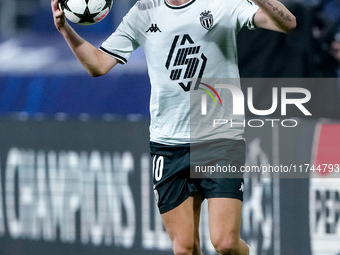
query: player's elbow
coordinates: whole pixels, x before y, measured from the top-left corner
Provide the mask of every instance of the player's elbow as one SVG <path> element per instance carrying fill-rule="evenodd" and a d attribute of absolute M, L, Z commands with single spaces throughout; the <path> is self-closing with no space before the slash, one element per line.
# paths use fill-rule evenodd
<path fill-rule="evenodd" d="M 89 74 L 93 77 L 99 77 L 104 75 L 105 73 L 97 71 L 88 71 Z"/>
<path fill-rule="evenodd" d="M 95 60 L 89 63 L 84 64 L 85 67 L 89 74 L 93 77 L 97 77 L 105 75 L 107 73 L 118 63 L 116 59 L 109 56 L 102 52 L 98 50 L 97 53 Z"/>
<path fill-rule="evenodd" d="M 109 71 L 103 68 L 97 68 L 87 67 L 86 69 L 89 74 L 93 77 L 99 77 L 104 75 Z"/>
<path fill-rule="evenodd" d="M 292 31 L 296 28 L 297 24 L 297 22 L 295 16 L 291 16 L 293 17 L 290 17 L 289 21 L 286 25 L 284 29 L 284 32 L 287 33 L 291 32 Z"/>

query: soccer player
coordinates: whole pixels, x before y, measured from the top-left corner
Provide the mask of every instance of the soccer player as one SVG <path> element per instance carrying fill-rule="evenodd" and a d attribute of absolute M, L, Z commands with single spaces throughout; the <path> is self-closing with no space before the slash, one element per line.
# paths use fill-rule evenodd
<path fill-rule="evenodd" d="M 79 36 L 66 21 L 63 13 L 58 6 L 58 0 L 52 0 L 51 3 L 55 25 L 64 38 L 75 55 L 92 77 L 104 75 L 118 63 L 125 64 L 128 60 L 131 53 L 140 46 L 145 52 L 151 84 L 150 112 L 151 116 L 150 133 L 150 145 L 154 171 L 154 188 L 158 205 L 164 225 L 172 241 L 175 255 L 186 254 L 200 254 L 199 227 L 200 210 L 202 199 L 208 199 L 209 223 L 211 242 L 219 254 L 235 254 L 244 255 L 251 254 L 250 247 L 239 237 L 243 194 L 243 178 L 208 178 L 196 179 L 190 178 L 189 170 L 190 160 L 189 154 L 190 150 L 190 98 L 189 93 L 195 85 L 191 78 L 239 78 L 236 51 L 236 33 L 246 25 L 249 29 L 263 28 L 285 33 L 295 28 L 296 24 L 295 18 L 286 7 L 276 0 L 209 0 L 147 0 L 137 1 L 116 30 L 98 49 Z M 242 137 L 243 129 L 238 127 L 224 132 L 213 130 L 195 138 L 195 142 L 211 140 L 209 147 L 224 163 L 238 167 L 244 164 L 245 143 Z M 219 133 L 219 139 L 215 140 L 215 133 Z M 220 137 L 224 138 L 221 147 Z"/>

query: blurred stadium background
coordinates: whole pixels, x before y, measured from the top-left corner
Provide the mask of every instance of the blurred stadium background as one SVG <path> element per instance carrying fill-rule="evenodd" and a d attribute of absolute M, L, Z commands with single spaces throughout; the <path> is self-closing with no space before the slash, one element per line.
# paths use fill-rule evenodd
<path fill-rule="evenodd" d="M 143 51 L 137 49 L 126 66 L 119 66 L 104 77 L 92 78 L 83 70 L 53 25 L 49 0 L 1 0 L 0 5 L 0 249 L 0 255 L 79 254 L 171 254 L 171 244 L 163 227 L 155 205 L 151 182 L 151 164 L 148 152 L 148 127 L 149 121 L 148 104 L 150 88 Z M 290 78 L 287 83 L 299 82 L 313 94 L 308 106 L 313 116 L 307 118 L 291 112 L 300 124 L 291 130 L 279 125 L 248 129 L 246 135 L 248 143 L 247 162 L 248 166 L 273 165 L 292 165 L 300 166 L 325 164 L 335 166 L 340 163 L 340 88 L 338 80 L 340 55 L 340 0 L 306 0 L 302 2 L 284 2 L 297 17 L 298 28 L 288 36 L 263 30 L 241 31 L 238 37 L 241 76 L 248 79 L 261 78 L 255 88 L 254 99 L 259 109 L 267 109 L 272 99 L 267 95 L 269 78 Z M 246 179 L 242 231 L 242 236 L 258 255 L 340 255 L 340 178 L 309 171 L 307 177 L 272 178 L 272 174 Z M 82 36 L 97 46 L 112 33 L 135 0 L 116 0 L 109 16 L 95 26 L 73 26 Z M 204 204 L 201 224 L 202 246 L 205 254 L 215 254 L 209 240 L 206 203 Z M 248 118 L 255 117 L 248 113 Z"/>

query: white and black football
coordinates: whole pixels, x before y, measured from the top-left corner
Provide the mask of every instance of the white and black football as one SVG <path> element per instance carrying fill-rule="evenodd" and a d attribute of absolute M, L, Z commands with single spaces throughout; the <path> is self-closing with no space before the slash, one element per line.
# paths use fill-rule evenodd
<path fill-rule="evenodd" d="M 67 19 L 72 22 L 81 25 L 91 25 L 99 22 L 107 16 L 111 9 L 114 0 L 59 0 L 60 7 L 64 12 Z"/>

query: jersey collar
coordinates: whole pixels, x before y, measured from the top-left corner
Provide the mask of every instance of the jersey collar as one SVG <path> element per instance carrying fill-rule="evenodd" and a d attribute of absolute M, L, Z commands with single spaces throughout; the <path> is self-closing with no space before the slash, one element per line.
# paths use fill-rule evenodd
<path fill-rule="evenodd" d="M 172 9 L 180 9 L 188 7 L 190 5 L 196 1 L 197 0 L 192 0 L 185 4 L 180 6 L 173 6 L 169 4 L 166 0 L 164 0 L 166 6 Z"/>

